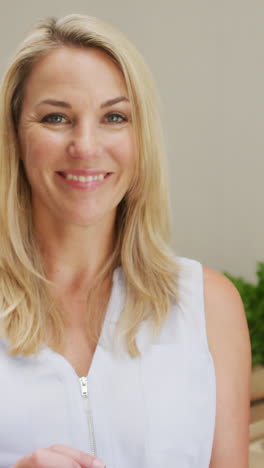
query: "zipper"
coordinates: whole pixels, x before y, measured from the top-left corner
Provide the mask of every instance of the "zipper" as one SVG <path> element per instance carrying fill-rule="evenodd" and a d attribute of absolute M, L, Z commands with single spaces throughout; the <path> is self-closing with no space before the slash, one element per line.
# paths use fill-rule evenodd
<path fill-rule="evenodd" d="M 96 445 L 95 440 L 94 427 L 91 408 L 88 390 L 87 379 L 87 377 L 80 377 L 79 380 L 81 388 L 81 394 L 84 402 L 84 406 L 87 420 L 89 434 L 90 440 L 91 450 L 91 454 L 95 457 L 97 457 Z"/>

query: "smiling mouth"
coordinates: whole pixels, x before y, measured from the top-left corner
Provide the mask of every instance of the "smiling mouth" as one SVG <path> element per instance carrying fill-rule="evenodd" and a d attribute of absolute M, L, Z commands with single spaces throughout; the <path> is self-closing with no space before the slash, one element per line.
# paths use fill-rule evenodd
<path fill-rule="evenodd" d="M 57 174 L 66 179 L 83 183 L 87 183 L 95 181 L 102 181 L 108 177 L 112 174 L 111 172 L 103 173 L 91 174 L 84 176 L 86 175 L 77 175 L 73 173 L 68 173 L 58 171 Z"/>

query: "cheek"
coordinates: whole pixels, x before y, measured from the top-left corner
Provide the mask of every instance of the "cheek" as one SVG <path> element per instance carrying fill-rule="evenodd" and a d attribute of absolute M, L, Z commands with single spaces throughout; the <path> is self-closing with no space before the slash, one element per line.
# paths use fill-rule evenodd
<path fill-rule="evenodd" d="M 132 137 L 128 138 L 125 138 L 116 145 L 115 149 L 115 153 L 118 160 L 119 165 L 124 169 L 131 169 L 131 170 L 135 167 L 136 161 L 136 154 L 134 142 L 132 138 Z"/>
<path fill-rule="evenodd" d="M 54 159 L 54 153 L 57 149 L 58 145 L 54 140 L 54 138 L 41 137 L 41 135 L 31 134 L 32 135 L 27 135 L 22 139 L 20 144 L 21 148 L 21 158 L 24 163 L 25 168 L 30 171 L 31 168 L 36 168 L 43 167 L 47 164 Z"/>

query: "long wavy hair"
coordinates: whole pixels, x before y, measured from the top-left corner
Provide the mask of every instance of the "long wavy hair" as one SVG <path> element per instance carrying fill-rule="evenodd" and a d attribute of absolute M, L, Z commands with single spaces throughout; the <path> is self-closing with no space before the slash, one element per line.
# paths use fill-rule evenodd
<path fill-rule="evenodd" d="M 141 322 L 150 318 L 155 330 L 159 330 L 169 311 L 172 301 L 177 300 L 178 269 L 169 245 L 170 237 L 170 223 L 167 167 L 157 98 L 151 75 L 141 55 L 125 37 L 111 26 L 93 17 L 74 14 L 58 19 L 52 17 L 41 21 L 33 28 L 19 48 L 2 82 L 0 93 L 0 224 L 0 323 L 1 335 L 8 340 L 11 354 L 27 355 L 37 352 L 42 344 L 48 341 L 51 332 L 54 346 L 58 350 L 63 342 L 63 315 L 48 293 L 49 282 L 45 275 L 43 262 L 34 231 L 31 201 L 31 190 L 21 161 L 17 130 L 22 106 L 24 85 L 36 61 L 54 49 L 62 47 L 95 48 L 102 50 L 117 64 L 124 76 L 132 109 L 132 117 L 137 153 L 135 174 L 132 186 L 117 209 L 115 246 L 111 256 L 96 280 L 97 287 L 87 294 L 87 310 L 92 308 L 88 306 L 96 301 L 96 295 L 105 278 L 109 277 L 117 266 L 121 265 L 126 279 L 126 301 L 117 326 L 118 334 L 123 336 L 130 356 L 138 355 L 136 336 Z M 87 322 L 90 339 L 98 340 L 106 305 Z"/>

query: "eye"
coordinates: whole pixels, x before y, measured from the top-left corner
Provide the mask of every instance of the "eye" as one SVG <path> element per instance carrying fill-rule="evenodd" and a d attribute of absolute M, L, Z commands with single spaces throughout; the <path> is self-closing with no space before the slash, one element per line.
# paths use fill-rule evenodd
<path fill-rule="evenodd" d="M 108 113 L 105 117 L 105 120 L 109 123 L 116 124 L 126 122 L 128 121 L 127 117 L 119 113 L 115 113 L 113 112 L 109 114 Z"/>
<path fill-rule="evenodd" d="M 67 118 L 62 114 L 58 113 L 52 113 L 47 115 L 42 118 L 41 122 L 53 124 L 58 124 L 65 123 L 67 122 Z"/>

